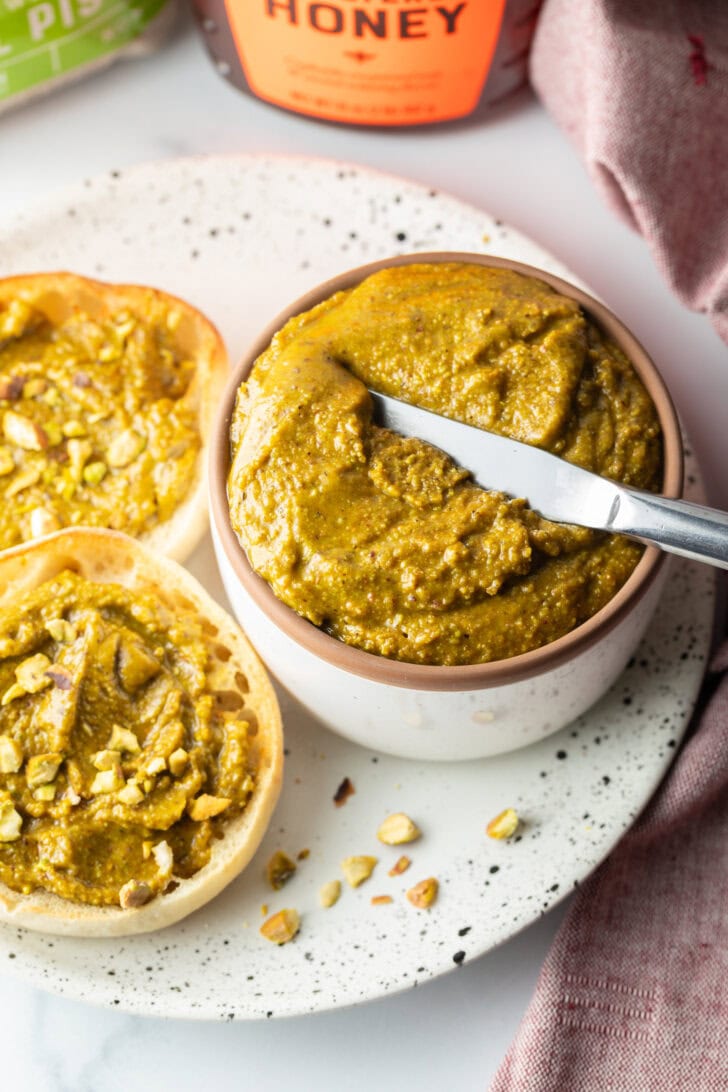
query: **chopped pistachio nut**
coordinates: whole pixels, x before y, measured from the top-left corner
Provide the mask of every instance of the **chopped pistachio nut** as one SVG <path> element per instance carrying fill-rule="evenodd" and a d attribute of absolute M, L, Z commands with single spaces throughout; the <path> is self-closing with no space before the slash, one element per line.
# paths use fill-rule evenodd
<path fill-rule="evenodd" d="M 300 918 L 298 912 L 294 909 L 284 909 L 279 911 L 264 922 L 260 928 L 261 935 L 272 942 L 281 945 L 291 941 L 299 931 L 300 925 Z"/>
<path fill-rule="evenodd" d="M 202 794 L 194 799 L 190 802 L 187 809 L 190 816 L 194 821 L 201 821 L 216 816 L 226 809 L 231 803 L 231 799 L 207 794 Z"/>
<path fill-rule="evenodd" d="M 32 792 L 34 800 L 45 802 L 49 802 L 55 799 L 56 789 L 56 785 L 53 783 L 49 783 L 40 786 Z"/>
<path fill-rule="evenodd" d="M 142 842 L 142 855 L 144 860 L 148 860 L 151 855 L 153 844 L 151 840 L 146 840 Z"/>
<path fill-rule="evenodd" d="M 5 375 L 0 377 L 0 400 L 16 401 L 22 396 L 26 382 L 24 377 L 17 375 Z"/>
<path fill-rule="evenodd" d="M 61 425 L 63 435 L 69 438 L 79 438 L 87 435 L 87 429 L 81 421 L 73 419 L 65 422 Z"/>
<path fill-rule="evenodd" d="M 96 774 L 90 786 L 90 791 L 92 795 L 113 793 L 118 791 L 124 787 L 124 780 L 119 765 L 115 768 L 103 770 Z"/>
<path fill-rule="evenodd" d="M 102 461 L 95 461 L 87 464 L 83 470 L 83 480 L 90 485 L 98 485 L 106 475 L 107 471 L 106 463 Z"/>
<path fill-rule="evenodd" d="M 161 756 L 154 756 L 146 763 L 145 772 L 150 776 L 154 776 L 165 771 L 166 769 L 166 760 Z"/>
<path fill-rule="evenodd" d="M 339 880 L 334 880 L 326 883 L 319 888 L 319 903 L 324 908 L 330 908 L 339 900 L 341 893 L 341 884 Z"/>
<path fill-rule="evenodd" d="M 134 641 L 122 639 L 118 649 L 116 667 L 119 679 L 123 687 L 128 693 L 132 694 L 158 675 L 161 669 L 157 658 L 149 653 L 143 646 Z"/>
<path fill-rule="evenodd" d="M 35 694 L 50 685 L 51 681 L 45 673 L 52 665 L 48 657 L 41 652 L 21 662 L 16 668 L 15 673 L 17 683 L 22 686 L 26 693 Z"/>
<path fill-rule="evenodd" d="M 75 640 L 77 636 L 77 632 L 74 626 L 68 620 L 61 618 L 50 619 L 46 624 L 46 630 L 54 640 L 60 643 L 69 643 Z"/>
<path fill-rule="evenodd" d="M 48 387 L 47 381 L 40 377 L 35 377 L 26 381 L 23 387 L 23 397 L 29 399 L 34 398 L 45 393 Z"/>
<path fill-rule="evenodd" d="M 345 877 L 350 886 L 357 887 L 370 877 L 378 861 L 376 857 L 364 855 L 347 857 L 341 863 L 341 867 Z"/>
<path fill-rule="evenodd" d="M 17 742 L 5 733 L 0 736 L 0 773 L 13 773 L 19 771 L 23 760 L 22 750 Z"/>
<path fill-rule="evenodd" d="M 119 316 L 117 320 L 117 333 L 122 340 L 127 338 L 135 329 L 137 325 L 136 319 L 130 315 L 126 315 L 123 317 Z"/>
<path fill-rule="evenodd" d="M 170 754 L 168 761 L 168 767 L 173 776 L 180 776 L 183 772 L 187 765 L 189 757 L 188 752 L 182 748 L 178 748 Z"/>
<path fill-rule="evenodd" d="M 0 706 L 6 706 L 12 701 L 27 694 L 27 691 L 19 683 L 15 682 L 5 692 L 0 700 Z"/>
<path fill-rule="evenodd" d="M 439 885 L 437 879 L 431 877 L 421 881 L 413 887 L 407 891 L 406 895 L 411 904 L 420 909 L 427 909 L 433 904 L 437 896 Z"/>
<path fill-rule="evenodd" d="M 9 842 L 17 840 L 20 837 L 22 825 L 22 816 L 15 808 L 12 801 L 8 796 L 0 800 L 0 842 Z"/>
<path fill-rule="evenodd" d="M 164 840 L 154 845 L 151 852 L 157 864 L 159 871 L 165 875 L 171 875 L 173 869 L 174 863 L 173 851 L 167 842 Z"/>
<path fill-rule="evenodd" d="M 122 468 L 128 466 L 139 455 L 146 445 L 146 439 L 132 429 L 126 429 L 114 438 L 108 448 L 106 454 L 107 464 L 113 468 Z"/>
<path fill-rule="evenodd" d="M 63 755 L 59 753 L 47 753 L 30 757 L 26 767 L 26 780 L 29 787 L 33 789 L 53 781 L 63 760 Z"/>
<path fill-rule="evenodd" d="M 333 801 L 336 807 L 342 807 L 347 801 L 356 791 L 351 779 L 348 776 L 343 778 L 337 788 L 333 797 Z"/>
<path fill-rule="evenodd" d="M 388 873 L 389 876 L 395 876 L 400 875 L 406 871 L 411 865 L 411 859 L 405 855 L 400 856 Z"/>
<path fill-rule="evenodd" d="M 11 482 L 5 491 L 5 498 L 12 498 L 24 490 L 33 486 L 41 479 L 42 472 L 40 467 L 33 466 L 29 466 L 18 473 Z"/>
<path fill-rule="evenodd" d="M 80 482 L 84 474 L 84 470 L 90 459 L 93 452 L 93 446 L 89 440 L 75 439 L 69 439 L 67 443 L 67 448 L 71 473 L 73 478 L 76 482 Z"/>
<path fill-rule="evenodd" d="M 398 845 L 413 842 L 421 836 L 421 831 L 411 819 L 404 813 L 396 813 L 387 817 L 380 826 L 377 832 L 378 839 L 386 845 Z"/>
<path fill-rule="evenodd" d="M 40 452 L 48 446 L 48 437 L 44 429 L 24 415 L 9 410 L 4 413 L 3 424 L 3 432 L 6 440 L 24 450 Z"/>
<path fill-rule="evenodd" d="M 108 746 L 109 749 L 132 754 L 139 753 L 141 748 L 137 737 L 133 731 L 114 724 Z"/>
<path fill-rule="evenodd" d="M 392 904 L 393 900 L 392 895 L 384 894 L 383 895 L 373 896 L 370 901 L 372 906 Z"/>
<path fill-rule="evenodd" d="M 515 810 L 511 808 L 507 808 L 489 822 L 486 828 L 486 832 L 489 837 L 500 840 L 508 839 L 515 834 L 519 826 L 519 818 Z"/>
<path fill-rule="evenodd" d="M 0 476 L 4 476 L 13 472 L 15 468 L 15 462 L 12 453 L 9 448 L 3 445 L 4 446 L 0 446 Z"/>
<path fill-rule="evenodd" d="M 45 673 L 57 689 L 64 691 L 70 691 L 73 687 L 73 679 L 69 670 L 60 665 L 54 665 Z"/>
<path fill-rule="evenodd" d="M 272 856 L 267 864 L 266 871 L 267 880 L 274 890 L 279 890 L 292 877 L 296 870 L 296 864 L 285 852 L 278 850 Z"/>
<path fill-rule="evenodd" d="M 142 881 L 134 880 L 130 880 L 121 887 L 119 893 L 119 903 L 122 909 L 129 909 L 138 908 L 146 904 L 152 897 L 152 891 L 148 884 Z"/>
<path fill-rule="evenodd" d="M 102 771 L 115 769 L 119 767 L 121 762 L 121 753 L 117 750 L 105 749 L 97 752 L 93 755 L 91 760 L 94 767 L 98 770 Z"/>
<path fill-rule="evenodd" d="M 55 447 L 61 444 L 64 438 L 62 430 L 59 424 L 55 421 L 51 421 L 46 423 L 44 427 L 49 447 Z"/>
<path fill-rule="evenodd" d="M 129 806 L 133 806 L 141 802 L 144 798 L 145 794 L 139 786 L 135 778 L 130 778 L 118 793 L 118 799 L 123 803 Z"/>
<path fill-rule="evenodd" d="M 30 523 L 31 537 L 36 538 L 51 533 L 60 529 L 61 525 L 60 521 L 54 513 L 43 507 L 37 507 L 31 511 L 30 518 Z"/>

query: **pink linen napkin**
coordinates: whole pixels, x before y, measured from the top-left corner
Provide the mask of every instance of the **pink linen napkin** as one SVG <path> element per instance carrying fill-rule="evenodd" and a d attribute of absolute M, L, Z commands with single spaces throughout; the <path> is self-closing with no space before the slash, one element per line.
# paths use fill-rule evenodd
<path fill-rule="evenodd" d="M 581 151 L 592 179 L 603 198 L 626 222 L 643 234 L 663 275 L 685 305 L 709 314 L 721 337 L 728 342 L 728 2 L 724 0 L 546 0 L 539 18 L 531 56 L 531 80 L 542 101 Z"/>
<path fill-rule="evenodd" d="M 644 815 L 577 895 L 547 957 L 523 1023 L 490 1089 L 500 1092 L 728 1092 L 728 640 L 716 658 L 706 688 L 706 710 Z M 545 104 L 579 147 L 599 192 L 616 213 L 644 235 L 657 264 L 682 301 L 709 314 L 721 336 L 728 342 L 728 1 L 719 0 L 546 0 L 539 19 L 531 61 L 532 82 Z"/>
<path fill-rule="evenodd" d="M 712 671 L 724 673 L 695 730 L 643 816 L 576 896 L 543 967 L 535 993 L 517 1035 L 491 1087 L 491 1092 L 726 1092 L 728 1088 L 728 640 L 715 657 Z"/>

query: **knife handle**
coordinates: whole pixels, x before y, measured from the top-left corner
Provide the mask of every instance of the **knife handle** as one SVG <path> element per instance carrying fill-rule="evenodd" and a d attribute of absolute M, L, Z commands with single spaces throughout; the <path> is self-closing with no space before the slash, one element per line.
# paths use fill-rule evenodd
<path fill-rule="evenodd" d="M 621 487 L 610 514 L 608 530 L 629 535 L 649 545 L 654 545 L 675 554 L 728 569 L 728 513 L 687 501 L 671 499 L 633 489 Z"/>

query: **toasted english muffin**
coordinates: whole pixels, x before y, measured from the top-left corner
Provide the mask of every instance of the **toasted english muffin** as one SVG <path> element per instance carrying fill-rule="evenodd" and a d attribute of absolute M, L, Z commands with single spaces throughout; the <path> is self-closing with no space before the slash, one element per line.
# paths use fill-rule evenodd
<path fill-rule="evenodd" d="M 277 699 L 267 675 L 240 629 L 187 571 L 119 532 L 80 528 L 58 532 L 0 554 L 0 919 L 38 931 L 79 936 L 120 936 L 165 927 L 197 909 L 224 888 L 248 863 L 262 839 L 278 797 L 282 774 L 282 729 Z"/>
<path fill-rule="evenodd" d="M 183 560 L 197 544 L 207 525 L 205 468 L 212 418 L 228 365 L 221 335 L 205 316 L 185 302 L 157 289 L 133 285 L 112 285 L 65 272 L 8 277 L 0 281 L 0 550 L 67 526 L 88 525 L 122 530 L 176 560 Z"/>

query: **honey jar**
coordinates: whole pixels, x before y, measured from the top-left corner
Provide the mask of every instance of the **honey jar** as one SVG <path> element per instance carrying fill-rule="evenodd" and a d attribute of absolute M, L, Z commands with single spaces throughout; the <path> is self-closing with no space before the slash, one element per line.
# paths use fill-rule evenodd
<path fill-rule="evenodd" d="M 237 88 L 283 109 L 327 121 L 366 126 L 407 126 L 449 121 L 469 115 L 480 105 L 496 103 L 525 83 L 527 58 L 541 0 L 278 0 L 193 0 L 200 29 L 217 70 Z"/>

